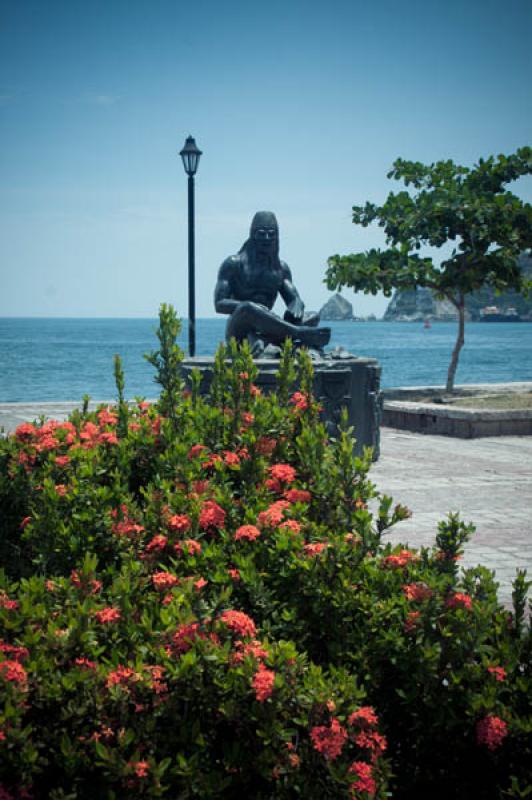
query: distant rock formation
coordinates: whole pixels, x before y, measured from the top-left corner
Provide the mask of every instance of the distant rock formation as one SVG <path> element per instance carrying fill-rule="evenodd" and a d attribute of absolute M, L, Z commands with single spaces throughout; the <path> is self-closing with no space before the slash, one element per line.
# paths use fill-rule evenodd
<path fill-rule="evenodd" d="M 320 316 L 321 320 L 335 321 L 342 320 L 353 320 L 353 305 L 338 293 L 335 293 L 320 310 Z"/>
<path fill-rule="evenodd" d="M 431 290 L 425 287 L 418 287 L 417 289 L 402 291 L 396 290 L 383 316 L 383 321 L 422 321 L 426 319 L 441 321 L 451 321 L 457 319 L 457 311 L 449 301 L 441 301 L 434 298 Z"/>
<path fill-rule="evenodd" d="M 383 321 L 422 321 L 426 319 L 433 321 L 451 321 L 457 319 L 457 311 L 449 301 L 441 301 L 435 299 L 430 289 L 423 287 L 419 287 L 414 290 L 396 290 L 383 316 Z M 503 293 L 497 296 L 492 288 L 485 287 L 480 290 L 466 297 L 466 319 L 475 321 L 479 319 L 481 309 L 487 306 L 495 306 L 503 312 L 508 308 L 514 308 L 521 319 L 532 319 L 532 298 L 525 298 L 513 291 Z M 532 255 L 523 252 L 517 262 L 530 281 L 532 278 Z"/>

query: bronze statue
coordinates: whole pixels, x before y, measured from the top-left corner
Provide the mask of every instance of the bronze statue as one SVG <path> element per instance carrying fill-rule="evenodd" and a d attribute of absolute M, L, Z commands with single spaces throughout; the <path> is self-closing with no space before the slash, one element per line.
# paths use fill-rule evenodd
<path fill-rule="evenodd" d="M 250 343 L 254 357 L 261 355 L 269 345 L 279 348 L 285 339 L 291 338 L 296 346 L 302 346 L 320 352 L 329 341 L 331 333 L 330 328 L 318 328 L 319 313 L 304 314 L 304 305 L 292 281 L 291 272 L 287 264 L 279 259 L 279 237 L 277 220 L 272 212 L 261 211 L 255 214 L 251 223 L 250 236 L 238 253 L 225 259 L 219 270 L 214 297 L 216 312 L 230 315 L 226 329 L 227 342 L 233 337 L 240 342 L 247 338 Z M 279 293 L 287 307 L 283 320 L 271 311 Z"/>

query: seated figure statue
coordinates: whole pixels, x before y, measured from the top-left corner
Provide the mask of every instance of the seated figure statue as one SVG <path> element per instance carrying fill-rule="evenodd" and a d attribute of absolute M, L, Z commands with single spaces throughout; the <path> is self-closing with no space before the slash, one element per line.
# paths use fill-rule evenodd
<path fill-rule="evenodd" d="M 291 338 L 296 347 L 301 346 L 320 352 L 329 341 L 331 333 L 330 328 L 318 328 L 319 314 L 305 314 L 304 305 L 292 281 L 291 273 L 287 264 L 279 259 L 279 237 L 277 220 L 272 212 L 261 211 L 255 214 L 251 223 L 250 236 L 238 253 L 225 259 L 219 270 L 214 297 L 216 312 L 230 315 L 226 330 L 227 341 L 234 337 L 238 341 L 249 340 L 254 357 L 261 355 L 268 346 L 280 347 L 286 338 Z M 279 294 L 287 306 L 283 319 L 271 311 Z"/>

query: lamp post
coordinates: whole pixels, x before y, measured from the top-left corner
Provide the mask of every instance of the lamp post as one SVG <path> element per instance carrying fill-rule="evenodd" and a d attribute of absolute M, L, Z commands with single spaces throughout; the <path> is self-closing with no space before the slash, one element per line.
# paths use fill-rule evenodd
<path fill-rule="evenodd" d="M 180 152 L 186 174 L 188 175 L 188 221 L 189 283 L 188 287 L 189 303 L 189 353 L 190 357 L 195 357 L 195 251 L 194 228 L 194 178 L 202 152 L 197 147 L 194 138 L 188 135 L 183 148 Z"/>

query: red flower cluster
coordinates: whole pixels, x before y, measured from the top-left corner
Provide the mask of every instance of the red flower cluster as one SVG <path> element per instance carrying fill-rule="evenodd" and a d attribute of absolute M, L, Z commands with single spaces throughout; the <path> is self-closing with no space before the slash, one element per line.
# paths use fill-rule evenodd
<path fill-rule="evenodd" d="M 203 464 L 203 467 L 207 469 L 214 468 L 216 464 L 220 464 L 223 463 L 223 459 L 221 455 L 217 453 L 211 453 L 208 458 Z"/>
<path fill-rule="evenodd" d="M 291 466 L 287 464 L 276 464 L 271 466 L 269 470 L 271 477 L 275 480 L 285 483 L 291 483 L 295 480 L 296 474 L 296 470 Z"/>
<path fill-rule="evenodd" d="M 199 520 L 200 526 L 203 530 L 223 528 L 225 521 L 226 512 L 215 502 L 211 500 L 207 500 L 201 508 Z"/>
<path fill-rule="evenodd" d="M 257 454 L 267 456 L 271 455 L 275 449 L 277 445 L 276 440 L 266 437 L 262 437 L 257 440 L 255 447 Z"/>
<path fill-rule="evenodd" d="M 107 676 L 106 683 L 107 688 L 118 685 L 126 687 L 131 683 L 139 680 L 140 676 L 133 669 L 119 664 L 116 669 L 109 672 Z"/>
<path fill-rule="evenodd" d="M 403 568 L 409 564 L 418 560 L 419 560 L 419 556 L 415 553 L 407 549 L 402 549 L 399 553 L 390 555 L 382 559 L 381 566 L 385 568 L 389 567 L 395 569 Z"/>
<path fill-rule="evenodd" d="M 263 664 L 260 664 L 257 672 L 256 672 L 252 681 L 252 685 L 255 691 L 255 695 L 258 702 L 263 702 L 269 698 L 272 694 L 275 680 L 275 672 L 266 668 Z"/>
<path fill-rule="evenodd" d="M 174 575 L 168 572 L 164 571 L 160 571 L 152 574 L 152 582 L 155 588 L 159 591 L 166 591 L 179 584 L 179 579 Z"/>
<path fill-rule="evenodd" d="M 163 551 L 166 547 L 168 543 L 168 538 L 165 536 L 160 534 L 154 536 L 146 546 L 145 550 L 147 554 L 148 553 L 156 552 L 159 553 Z"/>
<path fill-rule="evenodd" d="M 489 673 L 494 675 L 497 682 L 504 682 L 507 675 L 506 671 L 503 667 L 499 666 L 487 666 L 487 670 Z"/>
<path fill-rule="evenodd" d="M 0 676 L 4 677 L 7 681 L 17 684 L 22 688 L 25 688 L 27 681 L 27 673 L 24 667 L 17 661 L 7 659 L 9 660 L 0 661 Z"/>
<path fill-rule="evenodd" d="M 365 749 L 369 752 L 371 759 L 374 762 L 384 753 L 387 747 L 387 742 L 385 737 L 378 733 L 375 729 L 378 723 L 378 718 L 372 706 L 363 706 L 351 714 L 348 719 L 348 723 L 356 729 L 353 735 L 353 739 L 358 747 Z"/>
<path fill-rule="evenodd" d="M 20 441 L 30 440 L 37 434 L 37 430 L 33 424 L 29 423 L 23 423 L 17 427 L 15 433 L 15 437 Z"/>
<path fill-rule="evenodd" d="M 429 587 L 422 583 L 411 583 L 403 586 L 403 592 L 406 598 L 411 601 L 423 601 L 432 597 L 433 592 Z"/>
<path fill-rule="evenodd" d="M 253 541 L 259 537 L 261 532 L 256 526 L 252 525 L 243 525 L 238 528 L 235 533 L 234 536 L 235 541 L 242 540 Z"/>
<path fill-rule="evenodd" d="M 307 396 L 297 390 L 290 399 L 290 403 L 293 405 L 295 410 L 300 411 L 305 411 L 309 406 L 309 404 Z"/>
<path fill-rule="evenodd" d="M 96 446 L 100 443 L 117 444 L 118 442 L 116 434 L 109 432 L 102 432 L 98 426 L 88 420 L 84 425 L 80 432 L 79 436 L 83 449 L 90 449 Z"/>
<path fill-rule="evenodd" d="M 119 536 L 132 536 L 144 532 L 144 527 L 138 524 L 130 517 L 128 508 L 125 504 L 121 504 L 120 510 L 114 509 L 111 512 L 111 517 L 117 521 L 112 526 L 112 533 Z M 119 519 L 119 514 L 120 512 L 121 519 Z"/>
<path fill-rule="evenodd" d="M 3 608 L 7 610 L 17 610 L 19 606 L 19 602 L 16 600 L 11 600 L 5 592 L 0 590 L 0 608 Z"/>
<path fill-rule="evenodd" d="M 73 586 L 77 588 L 87 591 L 91 594 L 96 594 L 102 589 L 102 582 L 97 579 L 87 579 L 83 573 L 80 574 L 77 570 L 72 570 L 70 579 Z"/>
<path fill-rule="evenodd" d="M 235 649 L 236 651 L 233 657 L 233 661 L 236 663 L 241 663 L 245 657 L 250 656 L 259 661 L 268 657 L 269 653 L 262 645 L 259 640 L 254 639 L 246 642 L 240 640 L 235 643 Z"/>
<path fill-rule="evenodd" d="M 378 723 L 378 718 L 373 707 L 371 706 L 362 706 L 351 714 L 348 719 L 348 723 L 352 726 L 357 725 L 362 728 L 368 728 L 375 727 Z"/>
<path fill-rule="evenodd" d="M 387 741 L 384 736 L 373 730 L 363 730 L 353 736 L 356 744 L 360 747 L 368 750 L 371 754 L 372 760 L 375 760 L 383 754 L 387 748 Z"/>
<path fill-rule="evenodd" d="M 197 638 L 206 639 L 205 635 L 199 630 L 199 623 L 189 623 L 187 624 L 182 624 L 173 635 L 172 640 L 173 650 L 178 654 L 182 654 L 188 651 L 193 645 Z"/>
<path fill-rule="evenodd" d="M 376 783 L 373 777 L 372 767 L 368 763 L 356 761 L 352 763 L 348 771 L 351 774 L 356 775 L 356 780 L 351 784 L 351 793 L 360 792 L 365 792 L 371 797 L 375 795 L 376 791 Z"/>
<path fill-rule="evenodd" d="M 304 545 L 304 551 L 307 556 L 316 556 L 320 554 L 324 550 L 328 547 L 328 543 L 324 542 L 317 542 L 315 543 L 311 543 Z"/>
<path fill-rule="evenodd" d="M 7 655 L 13 660 L 19 662 L 19 663 L 29 657 L 29 651 L 26 647 L 18 645 L 13 645 L 6 643 L 0 641 L 0 653 Z"/>
<path fill-rule="evenodd" d="M 163 679 L 165 671 L 164 667 L 157 665 L 146 665 L 144 670 L 149 674 L 150 682 L 150 687 L 154 692 L 155 694 L 160 695 L 168 691 L 168 685 Z"/>
<path fill-rule="evenodd" d="M 205 445 L 200 444 L 196 444 L 191 447 L 188 453 L 188 459 L 191 460 L 200 456 L 209 450 Z"/>
<path fill-rule="evenodd" d="M 273 478 L 269 478 L 264 481 L 265 488 L 269 491 L 273 493 L 280 493 L 282 490 L 282 485 L 280 481 Z"/>
<path fill-rule="evenodd" d="M 252 619 L 245 613 L 233 610 L 226 610 L 220 616 L 220 620 L 233 632 L 242 637 L 255 637 L 256 631 L 256 626 Z"/>
<path fill-rule="evenodd" d="M 244 430 L 250 426 L 251 425 L 252 425 L 255 419 L 254 415 L 250 412 L 246 411 L 243 411 L 241 415 L 242 425 L 242 426 Z"/>
<path fill-rule="evenodd" d="M 311 494 L 309 491 L 300 489 L 292 488 L 285 491 L 284 496 L 287 501 L 291 503 L 307 503 L 311 501 Z"/>
<path fill-rule="evenodd" d="M 410 611 L 407 615 L 404 625 L 404 631 L 407 633 L 411 633 L 416 630 L 421 617 L 421 611 Z"/>
<path fill-rule="evenodd" d="M 331 761 L 339 756 L 348 737 L 347 732 L 337 718 L 332 718 L 331 722 L 329 726 L 317 726 L 312 729 L 310 735 L 314 748 L 326 758 Z"/>
<path fill-rule="evenodd" d="M 476 731 L 476 735 L 477 743 L 485 746 L 492 751 L 498 748 L 502 743 L 508 733 L 508 728 L 506 722 L 494 715 L 488 715 L 477 722 Z"/>
<path fill-rule="evenodd" d="M 95 670 L 97 666 L 96 662 L 95 662 L 83 657 L 75 658 L 74 662 L 75 666 L 86 669 Z"/>
<path fill-rule="evenodd" d="M 192 524 L 190 519 L 187 515 L 181 514 L 177 514 L 170 517 L 167 521 L 167 526 L 169 530 L 174 532 L 183 533 L 189 530 Z"/>
<path fill-rule="evenodd" d="M 118 419 L 117 415 L 108 408 L 100 410 L 97 414 L 98 422 L 101 427 L 108 425 L 113 426 L 117 424 Z"/>
<path fill-rule="evenodd" d="M 258 518 L 258 523 L 259 527 L 278 527 L 283 520 L 286 509 L 290 507 L 290 503 L 285 500 L 279 500 L 272 504 L 264 511 L 259 513 Z"/>
<path fill-rule="evenodd" d="M 201 544 L 197 541 L 193 539 L 186 539 L 181 542 L 177 542 L 174 546 L 174 550 L 181 555 L 185 550 L 189 556 L 198 555 L 201 553 Z"/>
<path fill-rule="evenodd" d="M 468 595 L 464 593 L 456 592 L 446 600 L 446 606 L 449 608 L 455 608 L 460 607 L 471 611 L 472 605 L 472 598 Z"/>
<path fill-rule="evenodd" d="M 302 526 L 298 521 L 292 519 L 288 519 L 282 523 L 279 527 L 281 530 L 284 529 L 289 530 L 292 534 L 296 535 L 300 533 Z"/>
<path fill-rule="evenodd" d="M 240 458 L 238 454 L 234 452 L 230 451 L 223 451 L 223 460 L 226 465 L 230 467 L 235 469 L 240 466 Z"/>
<path fill-rule="evenodd" d="M 149 763 L 145 761 L 138 761 L 136 762 L 131 762 L 128 764 L 133 770 L 135 774 L 138 778 L 142 778 L 147 777 L 150 767 Z"/>
<path fill-rule="evenodd" d="M 206 494 L 210 487 L 210 483 L 208 479 L 200 479 L 202 480 L 197 480 L 192 483 L 192 487 L 195 494 L 200 495 Z"/>
<path fill-rule="evenodd" d="M 102 624 L 108 624 L 118 622 L 121 618 L 121 614 L 120 610 L 114 607 L 107 607 L 103 609 L 93 613 L 98 622 Z"/>

